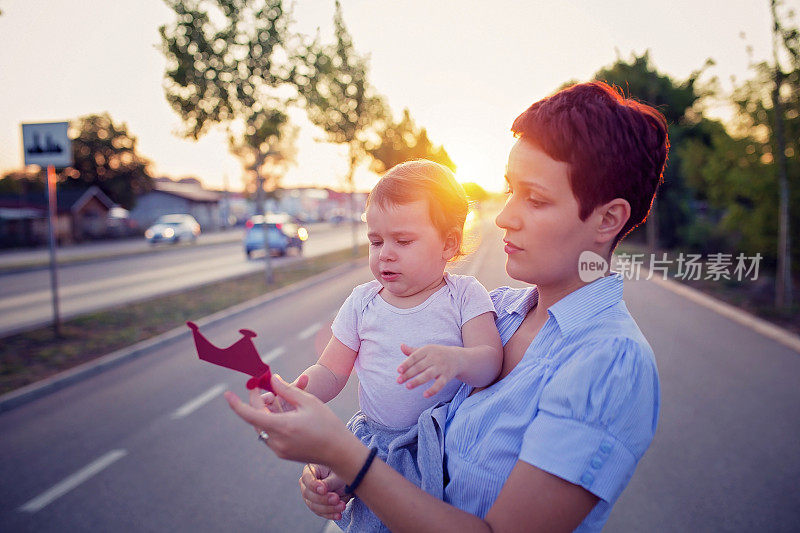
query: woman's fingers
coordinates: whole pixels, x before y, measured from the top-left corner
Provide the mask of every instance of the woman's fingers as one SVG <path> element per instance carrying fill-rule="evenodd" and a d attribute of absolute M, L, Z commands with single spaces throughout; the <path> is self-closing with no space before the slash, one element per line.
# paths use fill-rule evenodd
<path fill-rule="evenodd" d="M 267 413 L 265 408 L 257 409 L 241 401 L 237 395 L 230 391 L 226 391 L 224 397 L 233 411 L 246 422 L 252 425 L 269 431 L 273 425 L 273 420 L 267 417 Z"/>
<path fill-rule="evenodd" d="M 272 387 L 276 394 L 278 396 L 294 407 L 298 407 L 310 398 L 316 398 L 295 386 L 293 386 L 286 382 L 277 374 L 273 374 L 271 380 Z"/>

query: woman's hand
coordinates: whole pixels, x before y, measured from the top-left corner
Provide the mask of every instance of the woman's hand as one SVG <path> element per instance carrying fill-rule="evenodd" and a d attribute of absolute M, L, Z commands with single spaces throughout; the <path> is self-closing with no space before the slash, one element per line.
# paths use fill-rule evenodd
<path fill-rule="evenodd" d="M 403 343 L 401 349 L 407 358 L 398 368 L 399 375 L 397 382 L 402 383 L 408 381 L 406 387 L 411 389 L 435 379 L 433 385 L 424 392 L 424 397 L 431 397 L 440 391 L 448 382 L 456 377 L 461 371 L 462 359 L 453 353 L 452 347 L 437 345 L 427 345 L 420 348 L 413 348 Z"/>
<path fill-rule="evenodd" d="M 353 440 L 360 445 L 358 441 L 332 411 L 314 396 L 286 383 L 281 377 L 273 374 L 271 382 L 273 389 L 278 397 L 286 402 L 293 409 L 285 412 L 270 412 L 257 389 L 250 391 L 250 405 L 243 403 L 234 393 L 227 391 L 224 395 L 230 406 L 241 418 L 250 424 L 259 432 L 263 430 L 270 434 L 266 444 L 280 458 L 303 462 L 330 464 L 341 458 L 342 450 Z"/>
<path fill-rule="evenodd" d="M 275 396 L 272 392 L 267 392 L 260 395 L 267 409 L 274 413 L 285 412 L 293 409 L 294 408 L 283 399 Z M 302 373 L 297 379 L 290 384 L 290 386 L 294 386 L 302 390 L 305 390 L 309 382 L 309 377 Z M 255 406 L 251 400 L 250 404 L 257 408 L 261 407 L 257 403 Z"/>
<path fill-rule="evenodd" d="M 333 473 L 329 467 L 316 464 L 306 464 L 299 480 L 301 495 L 308 508 L 317 515 L 332 520 L 337 520 L 341 518 L 341 514 L 345 508 L 346 502 L 350 500 L 352 496 L 344 494 L 345 483 Z"/>

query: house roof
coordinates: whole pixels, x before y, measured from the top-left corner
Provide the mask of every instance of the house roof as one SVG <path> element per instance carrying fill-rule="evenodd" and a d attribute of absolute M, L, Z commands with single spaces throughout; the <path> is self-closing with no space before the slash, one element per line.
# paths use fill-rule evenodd
<path fill-rule="evenodd" d="M 92 198 L 96 198 L 105 206 L 109 209 L 115 205 L 111 199 L 96 186 L 92 186 L 86 189 L 78 189 L 68 188 L 58 189 L 56 193 L 57 205 L 58 212 L 73 212 L 78 210 Z M 13 208 L 22 208 L 43 209 L 46 214 L 48 204 L 48 198 L 45 192 L 34 192 L 20 195 L 0 195 L 0 207 Z"/>
<path fill-rule="evenodd" d="M 154 190 L 160 192 L 169 194 L 190 200 L 196 202 L 208 202 L 212 203 L 220 201 L 221 193 L 214 191 L 210 191 L 203 189 L 195 184 L 189 183 L 180 183 L 168 181 L 158 181 L 154 183 Z"/>

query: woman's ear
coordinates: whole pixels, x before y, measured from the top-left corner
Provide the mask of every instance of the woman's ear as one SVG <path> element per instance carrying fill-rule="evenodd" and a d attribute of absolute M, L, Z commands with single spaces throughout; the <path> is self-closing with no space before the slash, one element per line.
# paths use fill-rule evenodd
<path fill-rule="evenodd" d="M 444 245 L 442 257 L 446 262 L 456 256 L 460 248 L 462 237 L 461 233 L 453 230 L 448 233 L 444 240 Z"/>
<path fill-rule="evenodd" d="M 605 244 L 614 240 L 629 220 L 631 212 L 630 203 L 626 200 L 621 198 L 617 198 L 597 208 L 595 212 L 599 220 L 596 232 L 596 242 L 600 244 Z"/>

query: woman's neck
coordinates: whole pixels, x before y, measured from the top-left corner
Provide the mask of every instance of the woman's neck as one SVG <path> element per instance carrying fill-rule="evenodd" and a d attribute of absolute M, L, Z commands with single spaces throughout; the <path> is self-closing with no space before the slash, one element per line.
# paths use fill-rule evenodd
<path fill-rule="evenodd" d="M 577 278 L 560 283 L 545 285 L 541 285 L 537 284 L 538 301 L 536 307 L 536 313 L 540 315 L 545 314 L 550 307 L 565 297 L 588 284 Z"/>

